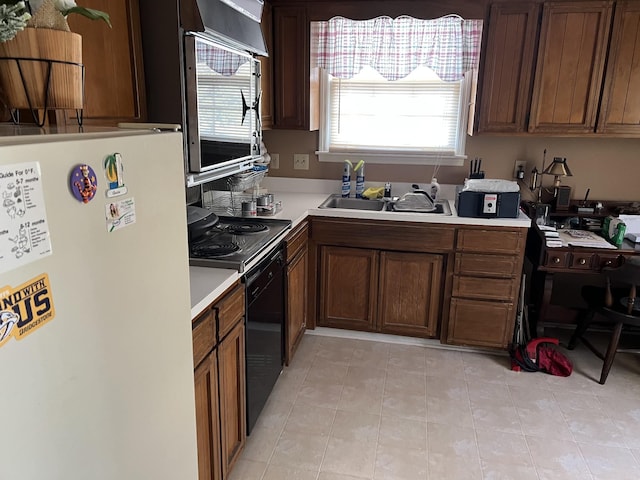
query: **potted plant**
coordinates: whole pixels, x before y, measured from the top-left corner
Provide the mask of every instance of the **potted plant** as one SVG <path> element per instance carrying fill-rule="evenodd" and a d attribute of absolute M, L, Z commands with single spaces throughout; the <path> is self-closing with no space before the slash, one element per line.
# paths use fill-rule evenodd
<path fill-rule="evenodd" d="M 78 6 L 74 0 L 36 0 L 28 1 L 0 0 L 0 98 L 10 110 L 29 109 L 33 112 L 36 123 L 41 124 L 35 112 L 40 109 L 74 109 L 79 110 L 83 108 L 83 89 L 82 40 L 81 36 L 70 31 L 66 18 L 70 13 L 77 13 L 92 19 L 102 20 L 111 26 L 108 14 L 103 12 Z"/>

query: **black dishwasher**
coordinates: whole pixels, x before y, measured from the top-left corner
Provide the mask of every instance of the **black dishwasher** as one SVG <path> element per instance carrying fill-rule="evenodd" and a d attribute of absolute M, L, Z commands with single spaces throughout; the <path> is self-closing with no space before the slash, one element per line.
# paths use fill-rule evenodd
<path fill-rule="evenodd" d="M 284 258 L 280 245 L 266 257 L 263 261 L 244 276 L 246 287 L 246 351 L 247 433 L 251 432 L 283 367 L 284 357 Z"/>

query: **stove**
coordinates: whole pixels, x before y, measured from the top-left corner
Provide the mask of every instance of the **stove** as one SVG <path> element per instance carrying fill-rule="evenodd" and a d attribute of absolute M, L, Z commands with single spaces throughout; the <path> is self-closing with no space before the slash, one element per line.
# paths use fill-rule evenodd
<path fill-rule="evenodd" d="M 219 222 L 204 234 L 190 241 L 189 249 L 190 265 L 219 268 L 234 268 L 240 273 L 245 272 L 245 267 L 262 251 L 276 245 L 283 238 L 285 233 L 291 226 L 291 221 L 286 220 L 260 217 L 256 218 L 236 217 L 220 217 Z"/>

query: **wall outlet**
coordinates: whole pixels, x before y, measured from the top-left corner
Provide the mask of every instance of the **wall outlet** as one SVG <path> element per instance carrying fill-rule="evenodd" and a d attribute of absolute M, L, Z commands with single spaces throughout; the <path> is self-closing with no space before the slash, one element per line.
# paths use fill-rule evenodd
<path fill-rule="evenodd" d="M 277 153 L 270 153 L 271 160 L 269 166 L 272 169 L 279 169 L 279 154 Z"/>
<path fill-rule="evenodd" d="M 309 168 L 309 155 L 307 154 L 294 154 L 294 170 L 308 170 Z"/>
<path fill-rule="evenodd" d="M 526 168 L 527 162 L 525 161 L 520 160 L 516 160 L 514 164 L 513 178 L 516 179 L 523 179 L 526 174 Z M 519 172 L 523 172 L 519 175 Z"/>

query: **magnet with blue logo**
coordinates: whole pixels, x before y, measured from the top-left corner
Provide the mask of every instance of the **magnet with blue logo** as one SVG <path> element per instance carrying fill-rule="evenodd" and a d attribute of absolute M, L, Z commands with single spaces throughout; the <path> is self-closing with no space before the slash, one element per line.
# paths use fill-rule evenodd
<path fill-rule="evenodd" d="M 89 165 L 83 164 L 75 167 L 72 171 L 70 177 L 70 186 L 72 193 L 76 199 L 86 204 L 94 198 L 98 184 L 96 175 L 93 169 Z"/>

